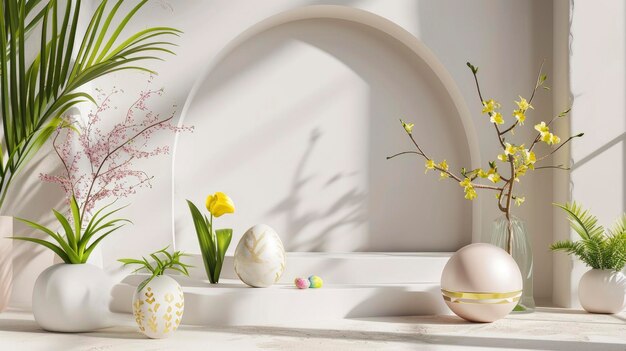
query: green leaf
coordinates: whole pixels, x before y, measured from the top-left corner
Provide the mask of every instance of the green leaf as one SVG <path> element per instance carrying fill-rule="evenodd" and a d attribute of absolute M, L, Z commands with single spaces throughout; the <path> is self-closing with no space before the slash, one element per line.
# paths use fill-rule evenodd
<path fill-rule="evenodd" d="M 224 260 L 225 255 L 228 248 L 230 244 L 232 237 L 232 229 L 220 229 L 215 231 L 216 236 L 217 240 L 217 261 L 215 269 L 213 278 L 217 284 L 218 281 L 219 283 L 219 279 Z"/>
<path fill-rule="evenodd" d="M 195 205 L 191 201 L 187 200 L 188 205 L 193 219 L 194 224 L 200 247 L 207 276 L 211 283 L 216 283 L 214 279 L 214 273 L 217 265 L 216 248 L 213 242 L 211 230 L 210 231 L 208 222 Z"/>
<path fill-rule="evenodd" d="M 55 216 L 64 229 L 66 238 L 67 238 L 68 242 L 73 249 L 74 251 L 78 251 L 78 242 L 77 244 L 78 239 L 75 236 L 72 227 L 69 222 L 62 214 L 55 210 L 52 210 Z"/>
<path fill-rule="evenodd" d="M 72 264 L 77 262 L 72 262 L 65 252 L 59 247 L 47 241 L 40 239 L 33 238 L 27 237 L 10 237 L 11 239 L 24 241 L 36 243 L 49 249 L 56 253 L 65 263 Z"/>

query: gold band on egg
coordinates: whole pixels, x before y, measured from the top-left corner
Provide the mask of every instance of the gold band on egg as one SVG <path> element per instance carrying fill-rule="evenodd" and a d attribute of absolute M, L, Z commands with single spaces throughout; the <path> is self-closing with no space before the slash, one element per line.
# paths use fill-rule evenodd
<path fill-rule="evenodd" d="M 505 304 L 519 301 L 522 293 L 522 290 L 502 293 L 486 292 L 455 292 L 441 289 L 444 300 L 453 303 L 476 304 Z"/>

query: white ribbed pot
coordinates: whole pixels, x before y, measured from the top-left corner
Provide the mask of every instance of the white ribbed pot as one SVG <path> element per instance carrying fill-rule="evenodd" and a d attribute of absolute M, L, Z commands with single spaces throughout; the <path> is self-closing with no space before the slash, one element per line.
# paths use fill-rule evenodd
<path fill-rule="evenodd" d="M 13 235 L 13 217 L 5 216 L 0 216 L 0 312 L 2 312 L 8 305 L 11 293 L 12 285 L 12 276 L 13 272 L 12 265 L 12 240 L 5 239 Z"/>
<path fill-rule="evenodd" d="M 176 280 L 166 275 L 162 275 L 153 278 L 152 280 L 140 289 L 138 288 L 133 297 L 133 312 L 135 320 L 141 332 L 150 338 L 156 339 L 169 337 L 178 327 L 182 319 L 184 308 L 184 295 L 181 287 Z"/>
<path fill-rule="evenodd" d="M 623 311 L 626 306 L 626 278 L 623 273 L 612 270 L 608 270 L 592 269 L 585 273 L 581 278 L 578 291 L 580 303 L 585 310 L 592 313 L 614 314 Z"/>
<path fill-rule="evenodd" d="M 35 319 L 39 326 L 48 331 L 65 332 L 85 332 L 111 326 L 111 314 L 109 308 L 113 283 L 109 277 L 101 268 L 87 264 L 56 264 L 43 271 L 37 279 L 34 286 L 32 306 Z"/>

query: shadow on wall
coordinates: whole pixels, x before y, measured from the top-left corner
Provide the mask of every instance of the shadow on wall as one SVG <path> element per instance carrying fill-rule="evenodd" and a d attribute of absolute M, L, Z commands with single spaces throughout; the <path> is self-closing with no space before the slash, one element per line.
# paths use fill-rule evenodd
<path fill-rule="evenodd" d="M 56 174 L 61 171 L 61 165 L 55 160 L 56 154 L 43 152 L 38 155 L 24 168 L 16 179 L 7 195 L 6 206 L 4 211 L 7 215 L 29 219 L 56 230 L 55 220 L 51 210 L 56 209 L 63 213 L 64 195 L 56 184 L 43 183 L 39 179 L 39 173 L 52 173 Z M 13 241 L 13 290 L 11 300 L 11 306 L 21 308 L 29 308 L 33 285 L 40 272 L 53 264 L 53 254 L 40 246 L 29 242 Z M 14 219 L 14 235 L 33 237 L 43 239 L 48 239 L 45 234 L 34 230 Z M 50 150 L 51 146 L 47 145 L 41 150 Z"/>
<path fill-rule="evenodd" d="M 308 146 L 293 174 L 288 196 L 269 211 L 268 215 L 283 215 L 286 221 L 285 231 L 292 234 L 289 238 L 287 244 L 291 246 L 294 251 L 324 251 L 326 243 L 331 240 L 333 235 L 341 235 L 341 229 L 345 232 L 357 227 L 367 221 L 366 201 L 367 193 L 354 187 L 337 195 L 337 199 L 331 207 L 321 212 L 313 211 L 300 214 L 301 205 L 308 200 L 302 194 L 301 189 L 314 178 L 315 174 L 305 175 L 306 164 L 314 150 L 316 144 L 322 135 L 318 129 L 314 129 L 311 133 Z M 357 172 L 350 172 L 346 173 L 339 171 L 333 175 L 324 183 L 323 188 L 327 188 L 338 182 L 350 182 L 349 178 L 355 176 Z M 312 223 L 321 220 L 325 221 L 325 227 L 314 235 L 307 238 L 300 238 L 301 234 L 306 227 Z M 327 221 L 336 212 L 348 213 L 339 218 Z"/>
<path fill-rule="evenodd" d="M 425 62 L 406 47 L 387 35 L 368 26 L 340 20 L 312 19 L 283 24 L 260 33 L 233 50 L 206 77 L 189 109 L 185 122 L 196 126 L 196 135 L 228 134 L 218 153 L 194 160 L 194 167 L 180 167 L 188 164 L 178 155 L 193 154 L 189 149 L 212 149 L 208 140 L 180 139 L 177 148 L 176 174 L 178 199 L 201 190 L 208 193 L 218 186 L 231 189 L 252 208 L 261 208 L 257 217 L 244 219 L 242 211 L 237 216 L 240 222 L 273 219 L 284 240 L 286 249 L 292 251 L 454 251 L 471 241 L 471 202 L 458 200 L 462 195 L 454 182 L 438 183 L 436 175 L 423 176 L 423 159 L 409 158 L 387 161 L 385 156 L 412 148 L 398 121 L 400 117 L 410 120 L 420 127 L 415 129 L 425 144 L 432 145 L 430 156 L 457 165 L 470 164 L 465 133 L 456 111 L 445 88 Z M 185 221 L 184 209 L 179 206 L 176 220 L 177 244 L 181 235 L 192 235 L 193 231 Z M 280 179 L 267 180 L 271 168 L 281 168 Z M 210 175 L 201 167 L 224 170 L 218 176 Z M 266 157 L 273 163 L 255 167 L 251 165 Z M 207 184 L 205 189 L 185 188 L 185 184 Z M 244 193 L 239 184 L 255 184 Z M 276 187 L 280 197 L 265 190 Z M 359 96 L 355 97 L 362 89 L 364 97 L 358 106 Z M 285 78 L 285 70 L 294 74 Z M 291 157 L 299 150 L 299 157 Z"/>

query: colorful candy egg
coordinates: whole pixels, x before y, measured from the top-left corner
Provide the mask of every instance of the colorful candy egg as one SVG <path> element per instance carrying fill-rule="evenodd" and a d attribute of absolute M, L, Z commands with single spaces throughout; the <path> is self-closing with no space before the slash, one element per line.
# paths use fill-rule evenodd
<path fill-rule="evenodd" d="M 295 286 L 299 289 L 306 289 L 310 287 L 310 285 L 311 285 L 309 280 L 305 278 L 296 278 L 294 282 Z"/>
<path fill-rule="evenodd" d="M 308 279 L 310 283 L 310 288 L 320 288 L 323 286 L 323 282 L 322 278 L 318 276 L 313 275 L 308 278 Z"/>

